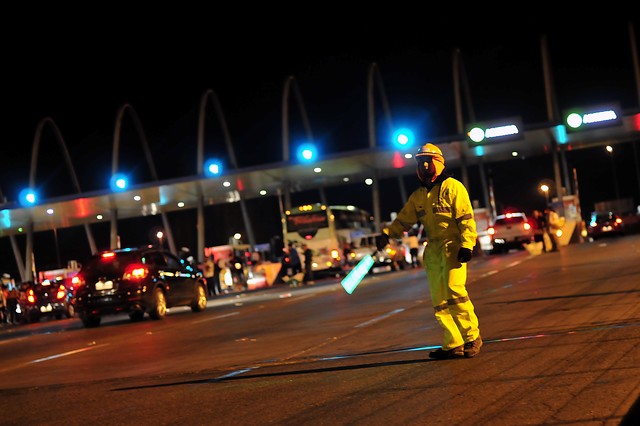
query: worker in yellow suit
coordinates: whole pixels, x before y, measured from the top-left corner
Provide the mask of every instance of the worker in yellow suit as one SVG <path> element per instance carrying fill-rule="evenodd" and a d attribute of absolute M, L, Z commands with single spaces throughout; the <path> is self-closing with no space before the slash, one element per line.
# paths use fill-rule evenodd
<path fill-rule="evenodd" d="M 466 263 L 471 260 L 472 252 L 477 240 L 477 234 L 472 205 L 466 188 L 460 181 L 442 174 L 445 168 L 445 160 L 441 150 L 430 142 L 421 147 L 416 155 L 417 165 L 417 173 L 421 186 L 413 192 L 388 229 L 388 234 L 383 233 L 377 242 L 378 249 L 383 249 L 391 238 L 399 238 L 416 223 L 420 222 L 424 227 L 428 242 L 423 255 L 423 264 L 429 281 L 431 297 L 436 319 L 444 331 L 444 341 L 441 348 L 430 352 L 429 357 L 438 360 L 477 356 L 482 345 L 478 320 L 466 288 L 467 268 Z"/>

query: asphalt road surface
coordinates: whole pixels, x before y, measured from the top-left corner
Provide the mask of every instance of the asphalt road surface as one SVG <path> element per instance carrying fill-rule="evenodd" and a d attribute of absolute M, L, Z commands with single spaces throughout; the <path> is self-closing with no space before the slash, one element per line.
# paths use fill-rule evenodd
<path fill-rule="evenodd" d="M 194 314 L 188 309 L 174 309 L 161 321 L 130 322 L 126 315 L 105 318 L 100 328 L 84 329 L 79 319 L 50 320 L 36 324 L 0 327 L 0 425 L 178 425 L 597 425 L 640 424 L 640 234 L 563 247 L 561 252 L 531 256 L 525 251 L 474 258 L 469 265 L 468 289 L 479 317 L 484 346 L 476 358 L 441 361 L 428 360 L 428 352 L 441 344 L 441 333 L 433 316 L 424 270 L 415 269 L 370 276 L 349 296 L 336 279 L 307 287 L 271 289 L 211 299 L 205 312 Z"/>

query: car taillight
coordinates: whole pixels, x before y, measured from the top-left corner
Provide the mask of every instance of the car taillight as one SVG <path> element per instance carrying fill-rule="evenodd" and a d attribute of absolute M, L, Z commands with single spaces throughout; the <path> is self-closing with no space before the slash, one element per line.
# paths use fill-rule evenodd
<path fill-rule="evenodd" d="M 66 290 L 64 286 L 62 284 L 58 289 L 56 293 L 56 299 L 61 300 L 65 298 L 66 294 Z"/>
<path fill-rule="evenodd" d="M 85 281 L 82 275 L 75 275 L 71 280 L 72 286 L 73 288 L 77 288 L 84 285 L 85 283 Z"/>
<path fill-rule="evenodd" d="M 618 224 L 621 224 L 622 223 L 622 219 L 620 218 L 616 218 L 615 222 Z"/>
<path fill-rule="evenodd" d="M 113 252 L 106 252 L 101 255 L 101 256 L 103 260 L 110 260 L 115 258 L 115 253 Z"/>
<path fill-rule="evenodd" d="M 531 225 L 527 222 L 526 222 L 523 224 L 524 230 L 529 230 L 531 229 Z"/>
<path fill-rule="evenodd" d="M 33 289 L 29 289 L 27 293 L 27 301 L 32 304 L 35 303 L 36 299 Z"/>
<path fill-rule="evenodd" d="M 127 267 L 123 276 L 123 280 L 140 280 L 144 278 L 148 275 L 148 269 L 145 265 L 135 264 Z"/>
<path fill-rule="evenodd" d="M 495 229 L 496 228 L 490 227 L 487 229 L 487 233 L 490 235 L 495 235 Z"/>

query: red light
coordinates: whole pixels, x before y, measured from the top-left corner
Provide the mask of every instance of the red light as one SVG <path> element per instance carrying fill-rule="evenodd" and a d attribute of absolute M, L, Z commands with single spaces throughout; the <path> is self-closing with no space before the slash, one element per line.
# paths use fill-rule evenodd
<path fill-rule="evenodd" d="M 84 281 L 81 275 L 75 275 L 71 280 L 72 286 L 74 287 L 78 287 L 84 285 L 85 282 Z"/>
<path fill-rule="evenodd" d="M 33 289 L 29 289 L 27 295 L 27 299 L 29 303 L 35 303 L 36 299 Z"/>
<path fill-rule="evenodd" d="M 102 259 L 110 259 L 115 257 L 115 253 L 113 252 L 106 252 L 101 255 Z"/>
<path fill-rule="evenodd" d="M 527 222 L 526 221 L 523 225 L 523 226 L 525 230 L 529 230 L 531 229 L 531 225 Z"/>
<path fill-rule="evenodd" d="M 512 213 L 506 213 L 505 217 L 507 218 L 511 218 L 512 217 Z"/>
<path fill-rule="evenodd" d="M 622 223 L 622 219 L 620 218 L 616 218 L 616 223 L 620 224 Z"/>
<path fill-rule="evenodd" d="M 490 235 L 495 235 L 495 229 L 493 227 L 489 227 L 487 230 L 487 233 Z"/>
<path fill-rule="evenodd" d="M 406 165 L 404 159 L 401 154 L 397 151 L 393 154 L 392 162 L 392 166 L 397 169 L 402 168 Z"/>
<path fill-rule="evenodd" d="M 634 127 L 636 131 L 640 131 L 640 113 L 633 115 L 632 122 Z"/>
<path fill-rule="evenodd" d="M 148 269 L 143 265 L 138 264 L 134 264 L 128 266 L 123 276 L 123 280 L 138 280 L 142 279 L 146 277 L 148 273 Z"/>

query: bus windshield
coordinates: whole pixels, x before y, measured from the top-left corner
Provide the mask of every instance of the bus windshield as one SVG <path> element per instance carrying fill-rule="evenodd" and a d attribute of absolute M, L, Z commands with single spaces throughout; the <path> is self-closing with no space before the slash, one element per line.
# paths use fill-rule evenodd
<path fill-rule="evenodd" d="M 334 270 L 342 268 L 345 264 L 344 253 L 344 248 L 363 236 L 373 232 L 374 224 L 370 214 L 365 210 L 352 206 L 327 206 L 319 204 L 297 206 L 286 212 L 284 220 L 284 242 L 298 244 L 303 242 L 307 244 L 314 254 L 314 270 Z"/>

